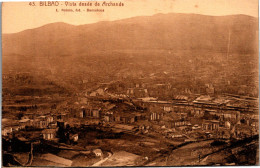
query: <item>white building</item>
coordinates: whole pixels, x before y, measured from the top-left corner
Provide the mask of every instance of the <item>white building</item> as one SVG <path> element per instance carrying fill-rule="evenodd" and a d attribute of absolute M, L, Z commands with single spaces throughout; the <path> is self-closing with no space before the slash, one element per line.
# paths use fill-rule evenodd
<path fill-rule="evenodd" d="M 93 153 L 98 157 L 104 156 L 103 155 L 102 150 L 100 149 L 97 149 L 93 150 Z"/>

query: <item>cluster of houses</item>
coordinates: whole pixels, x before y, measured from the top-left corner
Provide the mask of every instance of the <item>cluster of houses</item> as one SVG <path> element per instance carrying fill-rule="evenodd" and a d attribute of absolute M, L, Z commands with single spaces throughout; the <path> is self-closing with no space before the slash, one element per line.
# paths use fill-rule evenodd
<path fill-rule="evenodd" d="M 138 121 L 149 121 L 153 126 L 158 125 L 174 131 L 170 131 L 173 136 L 171 137 L 183 137 L 183 134 L 194 133 L 204 133 L 211 137 L 222 137 L 227 138 L 231 136 L 238 138 L 258 133 L 258 108 L 249 108 L 234 106 L 232 106 L 232 99 L 220 97 L 215 98 L 208 96 L 203 96 L 199 95 L 192 100 L 186 96 L 180 95 L 174 97 L 171 101 L 165 101 L 157 100 L 157 98 L 152 97 L 124 99 L 121 99 L 121 103 L 126 104 L 131 104 L 134 106 L 139 107 L 139 109 L 121 109 L 114 103 L 102 102 L 102 96 L 100 99 L 102 106 L 97 106 L 100 108 L 81 108 L 79 116 L 81 118 L 97 118 L 102 122 L 119 124 L 136 125 L 136 126 L 141 123 Z M 141 85 L 139 85 L 134 88 L 140 89 Z"/>
<path fill-rule="evenodd" d="M 132 124 L 139 120 L 143 119 L 145 116 L 145 114 L 137 111 L 138 110 L 134 110 L 132 111 L 127 109 L 127 111 L 120 111 L 123 109 L 118 108 L 116 104 L 119 104 L 117 103 L 110 103 L 108 102 L 104 103 L 100 103 L 98 106 L 97 103 L 95 107 L 91 106 L 83 106 L 73 115 L 74 117 L 88 120 L 89 119 L 97 119 L 101 122 L 124 124 Z M 128 106 L 127 102 L 123 102 L 122 100 L 121 104 L 127 103 L 125 105 Z"/>
<path fill-rule="evenodd" d="M 22 130 L 28 131 L 29 130 L 35 130 L 39 131 L 40 129 L 40 136 L 45 140 L 57 140 L 57 131 L 61 124 L 62 124 L 64 128 L 66 126 L 66 122 L 65 122 L 69 117 L 69 115 L 65 113 L 53 114 L 38 115 L 33 113 L 25 113 L 21 120 L 13 120 L 3 119 L 4 122 L 2 130 L 2 136 L 5 137 L 9 135 L 7 134 L 12 134 Z M 73 134 L 75 135 L 71 135 L 72 142 L 73 141 L 77 141 L 78 139 L 78 134 Z"/>
<path fill-rule="evenodd" d="M 254 134 L 258 134 L 259 119 L 258 121 L 258 108 L 245 107 L 241 106 L 232 106 L 232 101 L 237 102 L 231 99 L 220 97 L 215 98 L 208 96 L 203 96 L 199 95 L 192 100 L 186 96 L 181 95 L 175 96 L 170 101 L 162 101 L 157 98 L 152 97 L 138 98 L 110 98 L 101 97 L 95 98 L 95 95 L 101 95 L 105 93 L 99 90 L 92 94 L 85 100 L 83 102 L 77 103 L 78 108 L 71 109 L 65 113 L 61 113 L 41 115 L 36 115 L 32 113 L 26 113 L 22 118 L 22 119 L 11 126 L 4 126 L 2 130 L 3 137 L 10 133 L 28 127 L 42 129 L 43 139 L 50 140 L 55 138 L 58 126 L 57 123 L 66 121 L 73 118 L 83 121 L 87 121 L 91 119 L 95 119 L 101 123 L 107 123 L 131 125 L 137 126 L 144 121 L 149 122 L 152 126 L 164 129 L 164 132 L 170 132 L 171 136 L 169 137 L 180 137 L 187 136 L 194 133 L 204 133 L 212 137 L 222 137 L 227 138 L 231 136 L 237 138 Z M 156 87 L 171 88 L 167 85 L 160 85 Z M 139 85 L 134 87 L 141 90 L 143 86 Z"/>
<path fill-rule="evenodd" d="M 14 131 L 19 131 L 19 130 L 23 128 L 20 126 L 18 121 L 13 120 L 9 119 L 4 119 L 3 117 L 2 122 L 2 136 L 6 136 Z"/>
<path fill-rule="evenodd" d="M 155 123 L 161 124 L 161 126 L 165 126 L 170 129 L 181 130 L 179 134 L 185 134 L 189 130 L 194 133 L 199 132 L 203 132 L 211 135 L 215 137 L 228 138 L 231 136 L 237 138 L 242 138 L 245 136 L 249 136 L 253 134 L 258 134 L 258 129 L 259 123 L 258 116 L 258 109 L 249 109 L 233 107 L 229 106 L 230 107 L 225 106 L 226 100 L 209 100 L 209 96 L 202 96 L 191 102 L 185 101 L 186 97 L 178 99 L 182 101 L 158 101 L 153 99 L 138 99 L 140 100 L 135 102 L 144 108 L 147 108 L 148 112 L 148 117 L 147 118 L 151 121 L 158 121 Z M 170 116 L 170 119 L 166 117 L 166 115 Z"/>
<path fill-rule="evenodd" d="M 141 107 L 142 111 L 134 110 L 123 111 L 117 108 L 113 112 L 114 105 L 105 106 L 99 109 L 99 114 L 95 116 L 95 110 L 90 110 L 91 112 L 82 111 L 81 117 L 87 116 L 96 117 L 105 122 L 109 122 L 134 125 L 138 124 L 138 122 L 143 120 L 148 121 L 155 125 L 158 124 L 170 129 L 180 130 L 180 133 L 187 133 L 187 130 L 191 130 L 191 132 L 202 132 L 216 136 L 227 137 L 232 135 L 237 138 L 242 137 L 243 134 L 249 135 L 250 134 L 258 134 L 258 108 L 250 107 L 241 105 L 245 100 L 221 96 L 217 97 L 198 95 L 192 99 L 183 95 L 178 95 L 173 97 L 173 99 L 166 101 L 157 100 L 158 98 L 151 97 L 139 98 L 131 98 L 131 102 L 136 106 Z M 141 84 L 137 84 L 132 89 L 128 89 L 127 93 L 132 94 L 134 90 L 141 90 L 145 87 Z M 164 85 L 159 85 L 156 87 L 162 87 L 166 89 L 170 88 L 172 86 Z M 212 89 L 212 85 L 207 87 Z M 168 120 L 166 115 L 169 115 Z M 146 91 L 142 92 L 146 94 Z"/>
<path fill-rule="evenodd" d="M 168 98 L 173 97 L 177 94 L 181 93 L 186 94 L 192 94 L 194 91 L 194 89 L 186 88 L 180 89 L 179 87 L 177 88 L 173 87 L 173 84 L 169 82 L 165 83 L 165 82 L 158 83 L 158 81 L 149 80 L 144 78 L 139 81 L 118 81 L 107 83 L 101 83 L 99 88 L 91 93 L 90 96 L 98 95 L 96 94 L 101 95 L 99 91 L 103 90 L 102 92 L 103 94 L 105 90 L 111 93 L 126 95 L 133 98 L 151 97 Z M 213 95 L 214 95 L 215 91 L 213 84 L 205 84 L 205 86 L 200 87 L 199 90 L 206 94 Z M 153 79 L 154 74 L 151 74 Z M 102 88 L 106 88 L 107 89 L 102 89 Z M 164 75 L 166 74 L 162 74 L 160 75 Z"/>

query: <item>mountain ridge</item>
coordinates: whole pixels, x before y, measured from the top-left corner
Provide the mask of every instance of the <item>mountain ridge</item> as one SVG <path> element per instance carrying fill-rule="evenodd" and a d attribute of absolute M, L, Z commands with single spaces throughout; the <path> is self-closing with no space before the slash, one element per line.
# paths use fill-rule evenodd
<path fill-rule="evenodd" d="M 167 50 L 210 50 L 214 52 L 222 52 L 227 50 L 227 46 L 229 33 L 231 34 L 231 42 L 230 53 L 236 52 L 243 53 L 257 52 L 257 34 L 258 26 L 256 18 L 250 16 L 244 15 L 212 16 L 193 14 L 181 14 L 171 13 L 169 14 L 158 14 L 151 16 L 141 16 L 113 21 L 106 21 L 95 23 L 75 26 L 62 22 L 52 23 L 33 29 L 29 29 L 18 33 L 10 34 L 3 34 L 3 55 L 12 53 L 26 55 L 42 56 L 45 55 L 49 56 L 66 55 L 76 55 L 84 53 L 89 53 L 99 51 L 124 50 L 158 49 Z"/>
<path fill-rule="evenodd" d="M 64 22 L 55 22 L 44 24 L 44 25 L 33 28 L 23 30 L 18 32 L 12 33 L 3 33 L 3 35 L 10 35 L 20 33 L 28 30 L 32 30 L 40 28 L 51 25 L 56 24 L 62 24 L 77 27 L 91 25 L 96 24 L 100 23 L 98 24 L 109 22 L 125 21 L 128 20 L 143 17 L 150 17 L 164 15 L 180 15 L 195 15 L 199 16 L 216 17 L 235 17 L 240 16 L 247 17 L 253 19 L 257 19 L 257 17 L 252 16 L 244 14 L 240 14 L 224 15 L 219 16 L 209 15 L 200 14 L 190 13 L 159 13 L 149 16 L 137 16 L 121 19 L 110 21 L 99 21 L 97 22 L 84 24 L 76 25 Z"/>

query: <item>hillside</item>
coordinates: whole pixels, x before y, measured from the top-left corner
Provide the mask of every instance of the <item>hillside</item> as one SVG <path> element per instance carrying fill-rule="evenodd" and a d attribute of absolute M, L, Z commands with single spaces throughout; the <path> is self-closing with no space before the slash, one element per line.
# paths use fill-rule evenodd
<path fill-rule="evenodd" d="M 190 14 L 158 14 L 150 17 L 138 17 L 110 22 L 102 22 L 79 26 L 75 26 L 63 23 L 53 23 L 34 29 L 24 31 L 19 33 L 3 35 L 3 49 L 4 55 L 10 53 L 37 56 L 52 56 L 73 55 L 85 53 L 89 53 L 98 51 L 125 50 L 131 50 L 136 49 L 140 50 L 149 49 L 174 50 L 205 50 L 226 52 L 228 39 L 229 29 L 231 34 L 231 43 L 230 52 L 251 52 L 256 51 L 257 29 L 257 19 L 255 18 L 243 15 L 225 16 L 218 17 L 216 16 L 209 16 Z"/>
<path fill-rule="evenodd" d="M 202 85 L 210 82 L 220 87 L 220 93 L 228 78 L 233 86 L 247 85 L 250 90 L 255 93 L 258 70 L 258 58 L 257 54 L 258 36 L 258 27 L 257 18 L 244 15 L 216 16 L 209 16 L 193 14 L 173 14 L 157 14 L 153 16 L 143 16 L 108 22 L 101 22 L 85 25 L 75 26 L 64 23 L 51 23 L 38 28 L 27 30 L 17 33 L 3 35 L 3 73 L 9 72 L 9 70 L 30 72 L 35 74 L 38 70 L 40 74 L 49 75 L 49 79 L 57 81 L 66 87 L 69 85 L 74 87 L 81 81 L 85 80 L 89 82 L 105 82 L 127 77 L 134 78 L 140 78 L 147 77 L 152 73 L 159 73 L 168 72 L 167 81 L 171 77 L 175 85 L 182 83 L 183 87 L 190 87 L 193 85 Z M 240 88 L 230 88 L 232 89 L 237 91 Z M 230 38 L 229 53 L 228 50 L 228 44 Z"/>

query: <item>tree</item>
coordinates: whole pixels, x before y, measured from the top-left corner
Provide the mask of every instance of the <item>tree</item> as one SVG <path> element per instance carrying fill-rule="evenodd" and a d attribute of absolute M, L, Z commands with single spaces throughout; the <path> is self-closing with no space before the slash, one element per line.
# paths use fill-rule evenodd
<path fill-rule="evenodd" d="M 245 125 L 246 121 L 245 119 L 241 119 L 240 121 L 243 125 L 244 123 Z"/>
<path fill-rule="evenodd" d="M 65 142 L 66 141 L 65 136 L 65 131 L 63 127 L 59 127 L 58 131 L 57 132 L 57 137 L 58 137 L 60 142 Z"/>
<path fill-rule="evenodd" d="M 21 120 L 21 118 L 25 115 L 21 112 L 19 112 L 17 117 L 18 117 L 19 120 Z"/>

